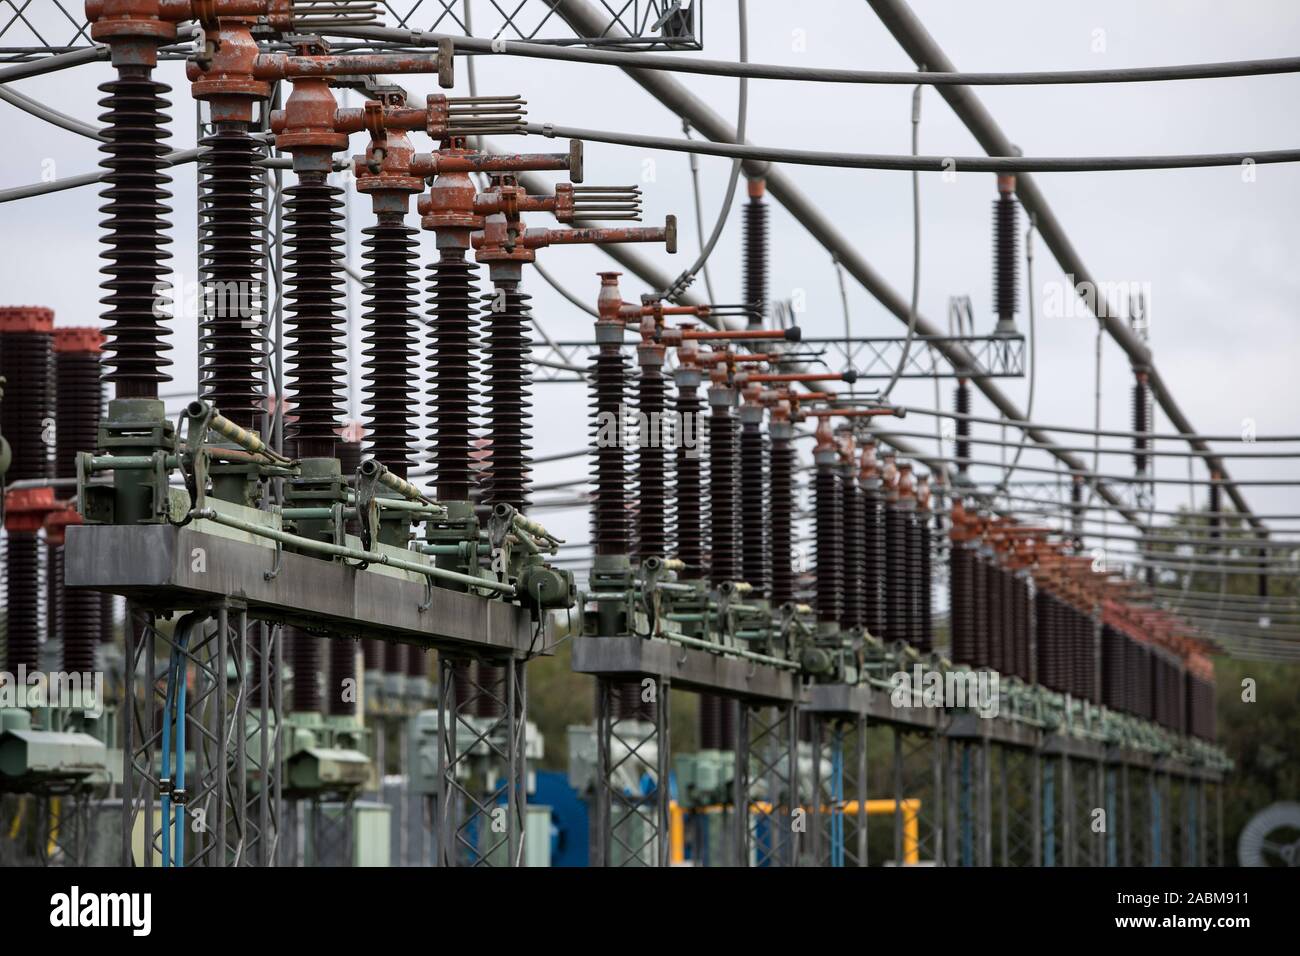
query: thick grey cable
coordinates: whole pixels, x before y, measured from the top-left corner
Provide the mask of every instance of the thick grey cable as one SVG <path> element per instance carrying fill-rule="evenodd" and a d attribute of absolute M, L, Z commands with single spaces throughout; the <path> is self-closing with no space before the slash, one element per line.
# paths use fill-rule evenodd
<path fill-rule="evenodd" d="M 0 191 L 0 204 L 12 201 L 90 185 L 102 181 L 107 174 L 100 172 L 62 178 L 49 182 L 32 184 Z M 169 166 L 177 166 L 197 161 L 202 148 L 193 148 L 166 153 L 162 158 Z M 254 164 L 262 168 L 281 169 L 292 169 L 292 160 L 287 157 L 271 157 L 257 160 Z M 341 160 L 335 160 L 334 169 L 338 172 L 351 164 Z"/>
<path fill-rule="evenodd" d="M 912 170 L 913 257 L 912 285 L 907 334 L 897 367 L 880 395 L 882 401 L 888 398 L 905 369 L 914 339 L 919 308 L 921 222 L 919 204 L 919 171 Z M 911 153 L 914 158 L 919 152 L 919 129 L 922 86 L 918 84 L 913 91 L 911 115 Z"/>
<path fill-rule="evenodd" d="M 104 141 L 104 137 L 98 128 L 60 112 L 24 94 L 0 85 L 0 98 L 38 118 L 64 129 L 92 139 Z"/>
<path fill-rule="evenodd" d="M 697 241 L 698 246 L 703 250 L 705 243 L 703 229 L 703 219 L 698 156 L 691 152 L 688 156 L 691 177 Z M 710 272 L 707 261 L 703 264 L 702 269 L 707 295 L 710 302 L 717 302 L 712 285 Z M 683 134 L 690 139 L 690 126 L 688 120 L 683 119 Z"/>
<path fill-rule="evenodd" d="M 1025 237 L 1026 285 L 1028 291 L 1026 299 L 1029 329 L 1029 359 L 1030 367 L 1027 398 L 1026 419 L 1032 420 L 1035 397 L 1035 388 L 1038 365 L 1036 358 L 1036 316 L 1034 302 L 1033 255 L 1033 236 L 1036 230 L 1035 218 L 1030 214 L 1028 227 Z M 1021 436 L 1011 463 L 1007 466 L 1002 479 L 998 487 L 1005 489 L 1019 464 L 1028 440 L 1028 429 L 1021 428 Z M 1096 487 L 1090 486 L 1090 497 Z M 1094 471 L 1099 466 L 1094 460 Z"/>
<path fill-rule="evenodd" d="M 318 32 L 334 35 L 384 41 L 405 46 L 433 46 L 444 37 L 452 40 L 457 53 L 472 55 L 504 55 L 662 71 L 752 79 L 884 85 L 910 85 L 919 81 L 925 85 L 1016 86 L 1146 82 L 1254 76 L 1300 72 L 1300 57 L 1088 71 L 1054 71 L 971 73 L 939 72 L 918 74 L 901 71 L 872 71 L 826 68 L 811 68 L 679 57 L 671 54 L 635 53 L 586 49 L 499 39 L 473 38 L 436 33 L 377 27 L 329 27 Z"/>
<path fill-rule="evenodd" d="M 906 405 L 905 413 L 949 418 L 983 424 L 1001 424 L 1053 432 L 1081 434 L 1091 436 L 1095 433 L 1107 437 L 1125 438 L 1144 437 L 1149 439 L 1184 442 L 1190 437 L 1206 442 L 1241 442 L 1241 435 L 1203 435 L 1195 433 L 1172 433 L 1138 432 L 1086 428 L 1040 423 L 1027 420 L 992 418 L 943 410 L 917 408 Z M 1285 435 L 1263 436 L 1253 436 L 1252 442 L 1300 442 L 1300 435 Z M 1204 458 L 1208 453 L 1198 450 L 1191 457 Z M 1051 448 L 1051 443 L 1038 443 L 1045 449 Z M 1224 484 L 1231 484 L 1226 478 Z"/>
<path fill-rule="evenodd" d="M 708 242 L 701 250 L 695 263 L 677 277 L 669 288 L 660 293 L 659 298 L 672 300 L 691 285 L 695 276 L 709 258 L 725 227 L 731 209 L 743 162 L 739 157 L 733 162 L 723 206 Z M 743 63 L 748 58 L 748 37 L 747 0 L 738 0 L 738 25 L 739 55 Z M 747 98 L 748 80 L 742 77 L 739 82 L 739 95 L 737 127 L 737 138 L 743 141 L 747 122 Z"/>
<path fill-rule="evenodd" d="M 1300 162 L 1300 149 L 1291 149 L 1205 154 L 1176 154 L 1140 156 L 1072 157 L 973 156 L 967 157 L 845 153 L 687 140 L 550 124 L 529 123 L 524 126 L 529 134 L 601 142 L 619 145 L 738 158 L 746 161 L 861 169 L 893 170 L 898 171 L 1019 173 L 1030 172 L 1101 172 L 1239 166 L 1247 162 L 1259 165 Z"/>
<path fill-rule="evenodd" d="M 53 72 L 63 69 L 89 63 L 109 59 L 110 52 L 107 46 L 98 45 L 55 55 L 0 69 L 0 84 Z"/>

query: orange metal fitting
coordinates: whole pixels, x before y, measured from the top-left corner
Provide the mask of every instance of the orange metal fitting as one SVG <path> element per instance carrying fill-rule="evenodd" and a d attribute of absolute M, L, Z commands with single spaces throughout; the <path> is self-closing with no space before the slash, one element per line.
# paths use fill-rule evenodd
<path fill-rule="evenodd" d="M 34 487 L 10 490 L 5 495 L 5 529 L 10 532 L 25 533 L 35 533 L 41 529 L 48 514 L 62 507 L 56 500 L 53 487 Z"/>
<path fill-rule="evenodd" d="M 54 313 L 52 309 L 39 306 L 0 306 L 0 333 L 49 333 L 53 331 Z"/>

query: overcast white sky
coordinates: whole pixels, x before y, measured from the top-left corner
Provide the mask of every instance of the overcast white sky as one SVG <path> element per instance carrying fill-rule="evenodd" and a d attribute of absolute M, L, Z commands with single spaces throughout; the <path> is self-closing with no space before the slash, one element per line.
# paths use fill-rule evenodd
<path fill-rule="evenodd" d="M 1237 169 L 1039 175 L 1040 185 L 1094 275 L 1101 281 L 1141 281 L 1152 288 L 1152 344 L 1158 366 L 1192 422 L 1204 433 L 1237 435 L 1250 417 L 1261 433 L 1296 432 L 1300 394 L 1294 370 L 1299 351 L 1300 168 L 1261 166 L 1248 184 Z M 1072 2 L 916 0 L 912 7 L 958 68 L 972 71 L 1110 68 L 1293 55 L 1300 40 L 1300 6 L 1292 2 Z M 1279 76 L 1160 84 L 981 89 L 978 95 L 1026 155 L 1102 155 L 1274 149 L 1297 146 L 1300 76 Z M 98 322 L 98 197 L 84 188 L 0 206 L 0 299 L 52 306 L 61 325 Z M 910 89 L 752 81 L 748 137 L 757 144 L 901 153 L 909 149 Z M 614 68 L 507 58 L 478 59 L 479 93 L 524 93 L 532 121 L 680 136 L 680 121 Z M 953 184 L 927 173 L 920 179 L 923 228 L 920 307 L 932 321 L 943 322 L 949 295 L 970 294 L 980 331 L 991 330 L 990 203 L 996 192 L 992 176 L 961 173 Z M 751 0 L 749 49 L 754 62 L 910 70 L 911 63 L 862 0 L 794 4 Z M 911 288 L 910 178 L 907 173 L 808 168 L 787 170 L 897 290 Z M 1096 323 L 1090 318 L 1048 319 L 1040 312 L 1036 420 L 1091 426 Z M 678 271 L 695 252 L 687 157 L 590 143 L 586 162 L 588 183 L 642 183 L 648 222 L 676 212 L 683 225 L 683 250 L 675 259 L 643 246 L 667 270 Z M 800 321 L 809 335 L 839 335 L 844 327 L 830 257 L 774 202 L 771 295 L 778 300 L 804 289 L 808 308 Z M 9 146 L 0 155 L 0 189 L 93 170 L 98 161 L 96 144 L 1 104 Z M 579 448 L 583 396 L 574 386 L 538 386 L 537 454 Z M 86 121 L 97 115 L 95 86 L 111 73 L 99 64 L 15 84 L 15 88 Z M 957 156 L 982 152 L 936 93 L 924 93 L 920 151 Z M 195 265 L 193 167 L 175 169 L 173 265 L 190 282 Z M 1124 355 L 1108 341 L 1103 350 L 1102 424 L 1127 429 L 1131 376 Z M 594 248 L 544 250 L 544 262 L 564 283 L 595 301 L 596 275 L 610 261 Z M 555 338 L 586 338 L 591 321 L 533 277 L 535 311 Z M 737 301 L 740 287 L 740 216 L 735 210 L 710 265 L 720 298 Z M 735 59 L 737 51 L 735 4 L 708 0 L 703 57 Z M 849 300 L 854 334 L 897 335 L 903 326 L 849 279 Z M 179 62 L 158 71 L 173 86 L 174 146 L 194 142 L 193 108 Z M 174 392 L 194 388 L 194 322 L 176 321 Z M 735 117 L 736 81 L 719 78 L 682 77 L 691 90 L 725 116 Z M 729 164 L 724 159 L 702 158 L 705 217 L 710 226 L 721 201 Z M 1246 498 L 1259 512 L 1300 512 L 1295 488 L 1248 488 Z M 1295 477 L 1291 462 L 1232 463 L 1237 478 Z M 574 541 L 585 535 L 586 512 L 547 513 L 544 520 Z M 925 408 L 935 401 L 931 382 L 900 384 L 894 400 Z M 1038 243 L 1036 296 L 1063 276 L 1043 245 Z M 540 467 L 536 480 L 546 484 L 586 470 L 575 462 Z M 1161 488 L 1160 508 L 1188 502 L 1187 488 Z M 491 4 L 474 2 L 479 33 L 492 22 Z M 1024 407 L 1027 382 L 1007 380 L 1002 387 Z M 354 203 L 353 232 L 369 224 L 368 203 Z M 1103 459 L 1103 471 L 1129 473 L 1128 458 Z M 1159 473 L 1186 477 L 1185 462 L 1168 461 Z M 433 78 L 407 78 L 408 89 L 433 91 Z M 934 421 L 917 416 L 904 429 L 933 431 Z M 643 290 L 630 276 L 623 287 L 629 299 Z M 655 181 L 644 180 L 645 159 L 654 159 Z M 977 395 L 975 412 L 992 414 Z M 1027 465 L 1051 461 L 1026 454 Z"/>

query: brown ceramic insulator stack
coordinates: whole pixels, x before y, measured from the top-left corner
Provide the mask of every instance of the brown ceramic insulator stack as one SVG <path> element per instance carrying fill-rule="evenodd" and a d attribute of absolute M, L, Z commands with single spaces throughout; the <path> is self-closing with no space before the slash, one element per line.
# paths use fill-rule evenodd
<path fill-rule="evenodd" d="M 623 430 L 622 411 L 627 392 L 628 372 L 627 358 L 618 346 L 602 345 L 593 357 L 590 378 L 592 385 L 591 427 L 595 452 L 592 473 L 595 500 L 593 506 L 593 539 L 596 555 L 627 555 L 630 551 L 631 523 L 628 511 L 628 471 Z"/>
<path fill-rule="evenodd" d="M 326 712 L 331 716 L 347 716 L 356 715 L 358 696 L 356 685 L 356 646 L 353 640 L 339 637 L 334 637 L 327 640 L 328 648 L 327 671 L 327 689 Z"/>
<path fill-rule="evenodd" d="M 1151 667 L 1151 655 L 1149 645 L 1135 643 L 1135 650 L 1134 657 L 1137 664 L 1134 684 L 1135 714 L 1146 719 L 1151 719 L 1150 697 L 1152 680 Z"/>
<path fill-rule="evenodd" d="M 51 450 L 45 440 L 46 423 L 54 414 L 54 394 L 52 370 L 52 311 L 43 308 L 18 307 L 0 309 L 0 375 L 5 376 L 4 398 L 0 405 L 0 432 L 9 441 L 13 459 L 5 478 L 6 482 L 49 478 L 52 470 Z M 41 551 L 38 532 L 9 527 L 7 545 L 7 613 L 5 671 L 15 675 L 20 665 L 33 672 L 39 667 Z"/>
<path fill-rule="evenodd" d="M 171 305 L 167 246 L 171 240 L 167 235 L 170 193 L 164 142 L 168 86 L 152 79 L 150 66 L 121 65 L 116 78 L 98 87 L 107 96 L 99 102 L 105 108 L 101 166 L 105 171 L 100 212 L 104 214 L 103 283 L 107 341 L 105 363 L 112 370 L 104 377 L 115 384 L 117 398 L 157 397 L 159 383 L 171 380 L 164 370 L 170 363 L 162 317 Z"/>
<path fill-rule="evenodd" d="M 40 563 L 38 538 L 35 533 L 9 532 L 7 552 L 7 612 L 5 671 L 15 675 L 21 665 L 30 671 L 38 670 L 40 639 L 38 630 L 40 623 L 39 602 Z"/>
<path fill-rule="evenodd" d="M 102 408 L 99 332 L 92 329 L 61 329 L 54 332 L 55 410 L 56 432 L 54 477 L 76 478 L 76 453 L 95 451 Z M 63 586 L 63 547 L 51 548 L 52 560 L 48 574 L 55 596 L 49 605 L 50 615 L 58 617 L 59 632 L 62 636 L 63 669 L 69 673 L 86 673 L 94 670 L 96 644 L 100 641 L 102 630 L 102 594 L 84 589 L 68 589 Z"/>
<path fill-rule="evenodd" d="M 1036 674 L 1038 683 L 1050 689 L 1058 690 L 1055 672 L 1055 644 L 1053 598 L 1043 591 L 1039 591 L 1034 602 L 1036 643 Z"/>
<path fill-rule="evenodd" d="M 703 693 L 699 695 L 697 720 L 698 742 L 701 750 L 717 750 L 724 749 L 722 742 L 722 709 L 723 699 L 713 694 Z"/>
<path fill-rule="evenodd" d="M 1017 674 L 1015 598 L 1016 582 L 1014 575 L 1008 570 L 1000 568 L 999 575 L 1002 628 L 1002 650 L 1003 672 L 1009 674 Z"/>
<path fill-rule="evenodd" d="M 472 462 L 475 449 L 477 372 L 479 337 L 475 304 L 475 267 L 467 261 L 462 249 L 443 248 L 438 261 L 430 266 L 430 290 L 428 314 L 432 317 L 431 350 L 431 392 L 432 444 L 431 459 L 435 469 L 437 496 L 441 501 L 469 501 L 474 481 Z"/>
<path fill-rule="evenodd" d="M 7 381 L 0 407 L 0 432 L 10 444 L 12 460 L 5 478 L 6 483 L 51 477 L 51 447 L 47 444 L 46 423 L 56 410 L 52 360 L 53 312 L 43 307 L 0 307 L 0 373 Z"/>
<path fill-rule="evenodd" d="M 504 700 L 506 696 L 506 689 L 504 685 L 505 666 L 480 660 L 476 665 L 477 675 L 476 679 L 480 689 L 474 707 L 475 715 L 482 718 L 496 718 L 502 716 L 505 712 Z"/>
<path fill-rule="evenodd" d="M 697 439 L 696 447 L 688 448 L 679 441 L 675 457 L 676 490 L 675 525 L 675 543 L 677 556 L 685 565 L 679 575 L 684 579 L 699 579 L 704 577 L 704 503 L 703 450 L 699 446 L 701 411 L 701 402 L 696 385 L 678 385 L 674 409 L 681 427 L 686 427 L 685 422 L 695 423 L 691 427 Z"/>
<path fill-rule="evenodd" d="M 1073 537 L 1073 545 L 1076 551 L 1081 551 L 1083 547 L 1083 540 L 1081 532 L 1084 518 L 1083 487 L 1083 482 L 1076 480 L 1071 483 L 1070 494 L 1072 525 L 1076 531 Z"/>
<path fill-rule="evenodd" d="M 914 644 L 920 652 L 930 652 L 933 648 L 933 603 L 932 538 L 933 530 L 931 524 L 932 518 L 928 512 L 918 513 L 918 573 L 919 607 L 918 633 Z"/>
<path fill-rule="evenodd" d="M 303 171 L 296 184 L 285 189 L 286 276 L 286 352 L 289 368 L 289 389 L 294 401 L 294 430 L 299 458 L 335 458 L 338 439 L 337 428 L 343 412 L 340 383 L 346 371 L 344 296 L 345 277 L 340 265 L 342 242 L 341 189 L 328 183 L 324 172 Z"/>
<path fill-rule="evenodd" d="M 923 581 L 923 565 L 921 549 L 921 529 L 922 515 L 914 510 L 906 512 L 906 520 L 908 579 L 909 586 L 906 629 L 908 643 L 917 649 L 922 649 L 922 596 L 927 582 Z"/>
<path fill-rule="evenodd" d="M 1073 607 L 1058 600 L 1055 604 L 1055 629 L 1054 654 L 1057 664 L 1057 678 L 1061 691 L 1077 696 L 1077 664 L 1075 654 L 1076 634 Z"/>
<path fill-rule="evenodd" d="M 727 751 L 735 751 L 739 731 L 738 714 L 738 708 L 743 705 L 739 701 L 723 697 L 720 702 L 721 728 L 720 749 Z"/>
<path fill-rule="evenodd" d="M 957 438 L 955 448 L 957 462 L 956 467 L 959 474 L 963 475 L 967 473 L 970 456 L 970 421 L 964 417 L 970 414 L 970 396 L 968 383 L 963 379 L 959 379 L 954 392 L 954 401 L 955 411 L 959 417 L 955 420 L 955 431 Z"/>
<path fill-rule="evenodd" d="M 1150 400 L 1146 375 L 1139 373 L 1133 385 L 1131 398 L 1132 410 L 1132 432 L 1137 433 L 1144 433 L 1149 431 Z M 1133 441 L 1134 452 L 1133 457 L 1135 473 L 1146 474 L 1148 466 L 1149 438 L 1135 434 Z"/>
<path fill-rule="evenodd" d="M 418 677 L 429 678 L 428 649 L 414 645 L 405 645 L 405 672 L 408 677 Z"/>
<path fill-rule="evenodd" d="M 363 654 L 363 667 L 365 671 L 382 671 L 384 663 L 384 642 L 376 638 L 363 638 L 361 642 Z"/>
<path fill-rule="evenodd" d="M 323 639 L 294 626 L 286 626 L 283 633 L 289 663 L 293 674 L 293 688 L 291 698 L 291 713 L 320 713 L 322 703 L 319 676 Z"/>
<path fill-rule="evenodd" d="M 793 539 L 794 475 L 795 450 L 789 437 L 774 437 L 771 444 L 770 501 L 771 580 L 771 600 L 776 607 L 795 600 L 795 578 L 793 560 Z"/>
<path fill-rule="evenodd" d="M 615 682 L 612 691 L 612 717 L 617 720 L 635 720 L 647 722 L 653 722 L 655 718 L 655 702 L 643 700 L 643 688 L 638 680 Z"/>
<path fill-rule="evenodd" d="M 666 381 L 661 364 L 644 365 L 640 366 L 637 384 L 639 410 L 643 416 L 644 427 L 658 430 L 638 441 L 637 456 L 637 512 L 636 557 L 639 562 L 652 557 L 668 557 L 669 503 L 672 499 L 667 468 L 664 425 L 666 418 Z"/>
<path fill-rule="evenodd" d="M 470 703 L 477 693 L 474 686 L 476 674 L 476 663 L 470 660 L 450 660 L 452 690 L 456 700 L 456 706 L 458 710 L 464 710 L 468 703 L 470 713 L 474 710 L 474 704 Z M 405 653 L 403 653 L 401 667 L 405 666 Z"/>
<path fill-rule="evenodd" d="M 950 549 L 949 560 L 950 632 L 951 647 L 950 655 L 954 663 L 971 664 L 975 655 L 973 636 L 973 553 L 970 547 L 954 543 Z"/>
<path fill-rule="evenodd" d="M 404 674 L 406 658 L 405 645 L 392 641 L 387 641 L 383 646 L 382 669 L 389 674 Z"/>
<path fill-rule="evenodd" d="M 1016 674 L 1024 680 L 1029 681 L 1032 677 L 1030 638 L 1032 606 L 1029 581 L 1022 577 L 1017 577 L 1015 585 L 1015 596 L 1017 620 L 1016 629 L 1017 650 L 1016 655 L 1017 665 Z"/>
<path fill-rule="evenodd" d="M 993 271 L 994 312 L 1000 320 L 1012 321 L 1018 309 L 1018 272 L 1019 264 L 1018 241 L 1018 205 L 1010 191 L 1002 191 L 993 204 L 993 228 L 994 246 Z"/>
<path fill-rule="evenodd" d="M 486 326 L 485 361 L 488 386 L 487 409 L 490 467 L 484 501 L 491 505 L 508 504 L 520 510 L 527 510 L 529 500 L 531 417 L 529 352 L 531 344 L 527 328 L 530 321 L 529 297 L 516 282 L 500 282 L 494 291 L 484 295 Z"/>
<path fill-rule="evenodd" d="M 1071 627 L 1070 608 L 1058 599 L 1053 599 L 1052 606 L 1051 633 L 1051 655 L 1056 689 L 1064 693 L 1073 693 L 1073 633 Z"/>
<path fill-rule="evenodd" d="M 843 499 L 840 476 L 831 465 L 819 464 L 815 476 L 816 592 L 815 600 L 817 621 L 837 623 L 842 619 L 842 606 L 844 591 L 844 564 L 843 541 L 841 528 Z"/>
<path fill-rule="evenodd" d="M 990 558 L 983 564 L 986 624 L 988 639 L 988 649 L 987 666 L 1000 672 L 1005 672 L 1004 649 L 1004 626 L 1001 578 L 1002 573 L 994 558 Z"/>
<path fill-rule="evenodd" d="M 417 273 L 418 245 L 416 230 L 405 223 L 400 212 L 380 211 L 376 224 L 364 230 L 364 272 L 368 283 L 365 307 L 363 406 L 367 423 L 368 453 L 400 478 L 406 478 L 415 448 L 418 403 L 417 340 L 414 320 L 418 307 Z"/>
<path fill-rule="evenodd" d="M 972 571 L 972 602 L 972 629 L 973 667 L 981 668 L 990 666 L 990 636 L 988 615 L 987 560 L 977 549 L 973 552 Z"/>
<path fill-rule="evenodd" d="M 740 578 L 753 586 L 753 598 L 766 600 L 770 592 L 771 564 L 769 535 L 768 464 L 769 449 L 759 422 L 746 420 L 742 425 L 740 440 L 740 529 L 741 559 Z"/>
<path fill-rule="evenodd" d="M 1125 706 L 1124 666 L 1125 662 L 1125 637 L 1110 625 L 1103 625 L 1101 636 L 1102 691 L 1101 702 L 1104 706 L 1117 711 L 1123 710 Z"/>
<path fill-rule="evenodd" d="M 1092 617 L 1082 611 L 1076 611 L 1076 643 L 1075 654 L 1078 670 L 1078 695 L 1086 700 L 1095 701 L 1098 695 L 1095 673 L 1095 629 Z"/>
<path fill-rule="evenodd" d="M 1137 693 L 1140 668 L 1140 651 L 1136 642 L 1128 635 L 1120 632 L 1121 655 L 1119 679 L 1122 703 L 1120 708 L 1124 713 L 1139 715 L 1139 703 Z"/>
<path fill-rule="evenodd" d="M 878 487 L 870 485 L 864 490 L 864 566 L 866 627 L 873 636 L 880 638 L 885 635 L 886 581 L 887 568 L 885 503 Z"/>
<path fill-rule="evenodd" d="M 910 581 L 907 564 L 907 517 L 897 504 L 890 502 L 885 506 L 885 614 L 883 639 L 889 642 L 906 639 L 907 611 L 910 588 Z"/>
<path fill-rule="evenodd" d="M 842 493 L 841 547 L 844 572 L 842 612 L 839 625 L 846 629 L 862 627 L 865 623 L 865 546 L 863 493 L 855 476 L 846 474 L 841 477 Z"/>
<path fill-rule="evenodd" d="M 709 465 L 710 581 L 714 586 L 741 580 L 739 534 L 739 516 L 737 455 L 738 433 L 736 418 L 732 408 L 714 405 L 709 416 Z"/>
<path fill-rule="evenodd" d="M 244 122 L 221 122 L 202 142 L 199 163 L 199 205 L 200 273 L 203 279 L 199 344 L 200 366 L 200 396 L 241 427 L 254 430 L 260 423 L 264 401 L 263 363 L 265 358 L 262 319 L 264 312 L 264 265 L 262 175 L 257 163 L 263 152 Z"/>
<path fill-rule="evenodd" d="M 743 252 L 743 278 L 744 300 L 751 312 L 750 327 L 761 326 L 767 313 L 768 283 L 769 209 L 763 197 L 763 180 L 751 181 L 749 200 L 743 208 L 742 232 Z"/>
<path fill-rule="evenodd" d="M 1073 667 L 1071 660 L 1073 642 L 1069 626 L 1069 608 L 1057 598 L 1053 598 L 1051 605 L 1050 636 L 1051 660 L 1055 689 L 1064 693 L 1071 692 Z"/>
<path fill-rule="evenodd" d="M 96 451 L 99 421 L 102 415 L 102 393 L 100 359 L 100 347 L 97 343 L 98 330 L 84 329 L 55 330 L 54 354 L 55 372 L 55 419 L 57 423 L 54 474 L 58 478 L 76 478 L 76 453 Z"/>

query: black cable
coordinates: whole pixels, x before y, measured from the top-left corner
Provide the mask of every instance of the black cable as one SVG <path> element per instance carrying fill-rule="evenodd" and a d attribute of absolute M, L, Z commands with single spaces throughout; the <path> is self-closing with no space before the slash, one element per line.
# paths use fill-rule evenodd
<path fill-rule="evenodd" d="M 1255 76 L 1300 72 L 1300 57 L 1102 70 L 965 73 L 870 71 L 827 68 L 812 68 L 679 57 L 675 55 L 586 49 L 375 27 L 328 27 L 318 32 L 334 35 L 385 41 L 406 46 L 435 46 L 443 39 L 451 39 L 457 53 L 469 55 L 506 55 L 621 67 L 737 78 L 861 84 L 902 85 L 919 82 L 925 85 L 1000 86 L 1064 85 L 1102 83 L 1151 82 Z"/>
<path fill-rule="evenodd" d="M 699 153 L 756 162 L 899 171 L 1019 173 L 1028 172 L 1093 172 L 1236 166 L 1248 162 L 1258 165 L 1300 162 L 1300 149 L 1269 150 L 1227 153 L 1089 157 L 1054 157 L 922 156 L 834 152 L 699 141 L 575 127 L 531 123 L 525 125 L 525 131 L 530 134 L 671 151 Z"/>

